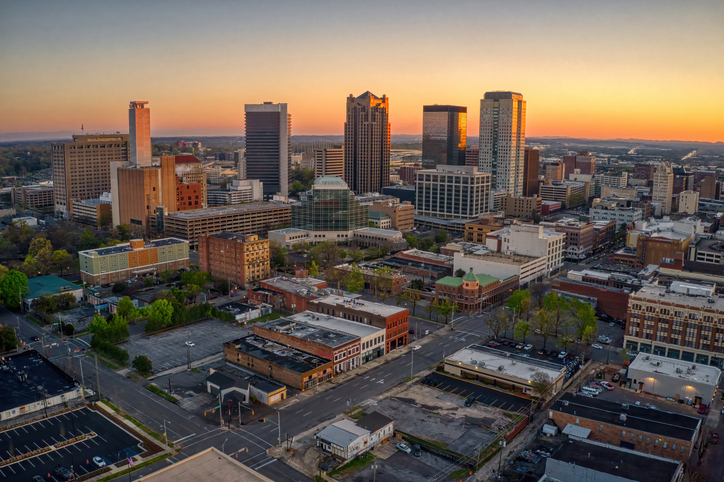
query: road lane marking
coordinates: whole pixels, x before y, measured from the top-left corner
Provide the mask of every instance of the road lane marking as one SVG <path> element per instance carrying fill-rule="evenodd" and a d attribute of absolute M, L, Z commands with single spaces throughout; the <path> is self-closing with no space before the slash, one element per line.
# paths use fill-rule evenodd
<path fill-rule="evenodd" d="M 311 414 L 313 412 L 311 411 L 307 413 L 301 416 L 305 417 Z"/>
<path fill-rule="evenodd" d="M 253 470 L 258 470 L 276 461 L 276 459 L 272 458 L 272 459 L 265 463 L 261 465 L 256 466 Z"/>
<path fill-rule="evenodd" d="M 341 397 L 338 398 L 332 401 L 332 403 L 334 403 L 341 399 Z"/>

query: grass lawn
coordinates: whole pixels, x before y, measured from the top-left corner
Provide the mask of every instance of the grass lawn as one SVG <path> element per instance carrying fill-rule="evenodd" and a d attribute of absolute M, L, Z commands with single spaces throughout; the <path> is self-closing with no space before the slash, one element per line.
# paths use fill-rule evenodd
<path fill-rule="evenodd" d="M 154 385 L 149 384 L 144 386 L 146 387 L 146 388 L 156 394 L 160 396 L 168 401 L 172 403 L 176 403 L 178 400 L 174 397 L 165 392 Z"/>
<path fill-rule="evenodd" d="M 365 455 L 359 458 L 355 459 L 340 467 L 331 471 L 328 475 L 333 476 L 344 472 L 346 475 L 350 475 L 370 465 L 374 461 L 375 457 L 371 452 L 367 452 Z"/>
<path fill-rule="evenodd" d="M 271 313 L 255 319 L 254 319 L 250 321 L 250 324 L 257 323 L 262 323 L 275 320 L 280 318 L 283 316 L 279 313 Z"/>

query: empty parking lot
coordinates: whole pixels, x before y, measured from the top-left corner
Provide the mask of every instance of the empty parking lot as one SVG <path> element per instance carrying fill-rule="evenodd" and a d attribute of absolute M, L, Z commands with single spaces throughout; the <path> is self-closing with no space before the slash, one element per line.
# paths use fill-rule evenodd
<path fill-rule="evenodd" d="M 131 360 L 137 355 L 146 355 L 151 359 L 155 373 L 187 364 L 187 356 L 190 352 L 190 361 L 195 361 L 222 353 L 222 343 L 243 337 L 248 331 L 235 325 L 215 320 L 209 320 L 155 335 L 138 337 L 123 345 L 124 349 L 128 351 Z M 189 340 L 195 345 L 187 349 L 186 343 Z"/>
<path fill-rule="evenodd" d="M 108 466 L 130 456 L 138 455 L 146 450 L 141 447 L 141 440 L 112 422 L 100 413 L 88 408 L 82 408 L 9 430 L 0 432 L 0 452 L 3 460 L 50 447 L 49 451 L 6 465 L 0 461 L 0 481 L 27 481 L 38 475 L 50 481 L 60 482 L 60 478 L 53 473 L 56 466 L 60 465 L 70 469 L 79 477 L 98 469 L 92 462 L 93 457 L 101 457 Z M 85 439 L 56 449 L 56 445 L 82 435 L 89 435 Z"/>
<path fill-rule="evenodd" d="M 477 384 L 439 373 L 431 373 L 424 378 L 438 382 L 438 384 L 435 388 L 463 397 L 467 397 L 473 395 L 477 396 L 477 402 L 501 409 L 510 412 L 518 412 L 527 407 L 530 403 L 529 399 Z"/>

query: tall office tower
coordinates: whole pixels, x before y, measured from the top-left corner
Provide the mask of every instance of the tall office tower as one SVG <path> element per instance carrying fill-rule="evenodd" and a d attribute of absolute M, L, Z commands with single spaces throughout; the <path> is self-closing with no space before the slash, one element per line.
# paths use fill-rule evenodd
<path fill-rule="evenodd" d="M 477 145 L 473 147 L 466 147 L 466 164 L 464 165 L 478 167 L 479 161 L 479 149 Z"/>
<path fill-rule="evenodd" d="M 239 149 L 234 152 L 234 161 L 236 162 L 238 174 L 238 180 L 246 180 L 246 168 L 245 149 Z"/>
<path fill-rule="evenodd" d="M 432 170 L 421 170 L 416 172 L 416 199 L 415 203 L 416 215 L 441 218 L 464 219 L 476 219 L 482 214 L 488 212 L 491 203 L 490 174 L 478 172 L 478 168 L 474 166 L 456 166 L 440 165 Z"/>
<path fill-rule="evenodd" d="M 523 189 L 526 110 L 526 104 L 521 94 L 510 92 L 486 92 L 481 102 L 479 145 L 479 168 L 481 172 L 491 173 L 492 179 L 492 189 L 507 191 L 514 196 L 521 196 Z"/>
<path fill-rule="evenodd" d="M 655 170 L 655 165 L 650 163 L 635 163 L 634 166 L 634 174 L 633 178 L 640 179 L 652 180 L 654 176 Z"/>
<path fill-rule="evenodd" d="M 658 165 L 654 174 L 652 196 L 652 203 L 662 203 L 662 214 L 668 214 L 671 212 L 671 208 L 674 183 L 674 174 L 671 164 L 667 162 L 663 162 Z"/>
<path fill-rule="evenodd" d="M 51 144 L 51 157 L 52 165 L 55 212 L 60 216 L 67 219 L 72 219 L 72 201 L 98 198 L 102 193 L 111 191 L 111 181 L 110 164 L 115 161 L 127 162 L 129 157 L 129 134 L 99 134 L 97 135 L 74 135 L 71 142 L 55 143 Z"/>
<path fill-rule="evenodd" d="M 151 166 L 152 162 L 152 151 L 150 129 L 150 108 L 147 107 L 148 101 L 131 101 L 129 107 L 129 127 L 130 145 L 129 160 L 132 165 L 147 166 Z"/>
<path fill-rule="evenodd" d="M 381 99 L 368 91 L 356 98 L 351 94 L 347 100 L 344 145 L 344 158 L 345 168 L 344 179 L 348 185 L 355 193 L 360 194 L 371 192 L 382 192 L 382 188 L 390 185 L 390 140 L 389 103 L 388 99 L 384 94 Z"/>
<path fill-rule="evenodd" d="M 572 174 L 575 174 L 577 169 L 579 174 L 595 174 L 595 167 L 596 157 L 588 152 L 586 151 L 580 151 L 574 155 L 567 155 L 563 156 L 563 162 L 565 171 L 565 178 Z"/>
<path fill-rule="evenodd" d="M 714 178 L 708 177 L 702 180 L 700 184 L 700 192 L 701 198 L 712 199 L 719 199 L 721 190 L 721 183 Z"/>
<path fill-rule="evenodd" d="M 344 150 L 340 147 L 338 148 L 323 148 L 314 150 L 314 158 L 315 178 L 318 178 L 322 176 L 337 176 L 344 179 Z"/>
<path fill-rule="evenodd" d="M 287 111 L 287 103 L 274 104 L 269 101 L 262 104 L 245 104 L 246 140 L 246 179 L 259 179 L 263 184 L 265 200 L 278 193 L 287 196 L 290 182 L 291 158 L 291 116 Z"/>
<path fill-rule="evenodd" d="M 424 169 L 433 168 L 439 164 L 450 165 L 465 165 L 467 128 L 467 107 L 444 105 L 430 105 L 423 107 L 422 163 Z"/>
<path fill-rule="evenodd" d="M 539 183 L 538 179 L 539 169 L 539 149 L 530 149 L 529 147 L 525 147 L 524 156 L 524 180 L 523 197 L 530 197 L 537 196 L 539 189 Z"/>

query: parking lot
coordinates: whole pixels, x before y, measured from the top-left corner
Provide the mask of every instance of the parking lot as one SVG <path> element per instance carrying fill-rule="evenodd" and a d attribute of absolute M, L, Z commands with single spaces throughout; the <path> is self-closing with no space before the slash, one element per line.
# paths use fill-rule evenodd
<path fill-rule="evenodd" d="M 191 362 L 222 353 L 222 343 L 246 336 L 247 330 L 236 325 L 215 320 L 209 320 L 159 334 L 148 336 L 142 335 L 121 346 L 129 353 L 131 361 L 137 355 L 146 355 L 152 360 L 154 374 L 160 372 L 187 364 L 187 353 L 190 352 Z M 186 341 L 190 341 L 195 345 L 187 350 Z"/>
<path fill-rule="evenodd" d="M 99 469 L 92 461 L 93 457 L 101 457 L 107 466 L 127 458 L 145 452 L 140 440 L 99 413 L 89 408 L 83 408 L 9 430 L 0 433 L 0 452 L 4 459 L 42 449 L 81 435 L 93 432 L 96 436 L 28 458 L 0 468 L 0 479 L 7 482 L 18 481 L 26 482 L 38 475 L 49 481 L 60 482 L 61 478 L 54 474 L 55 467 L 59 465 L 68 469 L 72 468 L 77 478 Z"/>
<path fill-rule="evenodd" d="M 465 381 L 445 374 L 435 372 L 426 376 L 424 380 L 430 380 L 439 384 L 434 388 L 463 397 L 467 397 L 474 395 L 478 397 L 476 402 L 510 412 L 518 412 L 529 406 L 531 400 L 511 393 L 483 386 L 477 383 Z"/>

